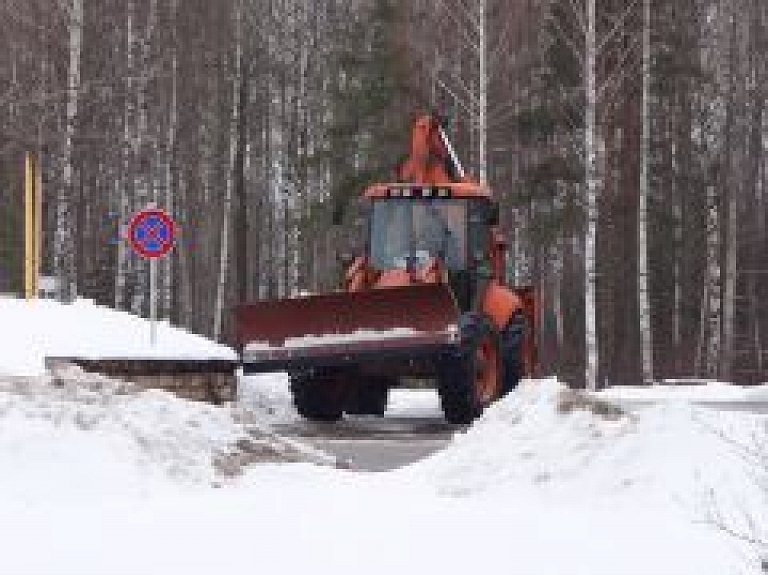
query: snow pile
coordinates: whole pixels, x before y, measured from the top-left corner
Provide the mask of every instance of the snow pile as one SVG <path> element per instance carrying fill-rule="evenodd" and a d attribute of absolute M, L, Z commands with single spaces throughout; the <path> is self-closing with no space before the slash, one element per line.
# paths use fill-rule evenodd
<path fill-rule="evenodd" d="M 589 501 L 597 505 L 642 505 L 681 508 L 693 519 L 706 520 L 719 511 L 731 527 L 747 529 L 746 514 L 757 518 L 760 530 L 768 535 L 768 501 L 765 488 L 768 477 L 753 474 L 766 472 L 766 461 L 755 466 L 744 453 L 768 449 L 768 420 L 764 416 L 730 413 L 698 408 L 681 401 L 646 409 L 630 416 L 611 404 L 568 390 L 555 380 L 524 381 L 517 392 L 495 404 L 465 433 L 458 434 L 450 447 L 405 472 L 420 474 L 442 494 L 450 496 L 467 496 L 497 492 L 514 492 L 514 496 L 553 502 Z"/>
<path fill-rule="evenodd" d="M 137 316 L 96 305 L 86 300 L 79 300 L 67 306 L 51 300 L 28 301 L 0 296 L 0 320 L 3 328 L 0 332 L 0 374 L 23 375 L 40 375 L 44 373 L 44 360 L 46 356 L 94 358 L 236 359 L 235 351 L 164 322 L 157 323 L 157 339 L 154 347 L 150 341 L 150 322 Z"/>
<path fill-rule="evenodd" d="M 293 404 L 290 389 L 290 381 L 287 373 L 275 373 L 244 376 L 239 377 L 238 402 L 242 407 L 259 416 L 260 420 L 267 424 L 292 422 L 299 418 L 298 412 Z"/>
<path fill-rule="evenodd" d="M 3 479 L 0 483 L 0 501 L 10 495 L 14 499 L 36 501 L 48 497 L 65 501 L 88 496 L 95 484 L 100 491 L 122 496 L 141 492 L 151 484 L 216 484 L 240 473 L 246 465 L 256 462 L 309 461 L 332 463 L 329 458 L 289 441 L 280 439 L 255 423 L 247 412 L 183 400 L 165 392 L 153 390 L 138 392 L 129 385 L 84 372 L 73 366 L 50 377 L 0 377 L 0 468 Z"/>

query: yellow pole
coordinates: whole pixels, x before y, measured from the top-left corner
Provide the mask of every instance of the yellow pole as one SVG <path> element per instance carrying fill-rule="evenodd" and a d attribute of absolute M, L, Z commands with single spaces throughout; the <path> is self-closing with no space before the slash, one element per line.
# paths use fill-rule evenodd
<path fill-rule="evenodd" d="M 39 283 L 42 258 L 42 198 L 43 194 L 42 177 L 42 156 L 38 155 L 35 162 L 35 179 L 34 194 L 35 198 L 34 205 L 34 244 L 35 248 L 34 253 L 33 280 L 35 297 L 39 296 Z"/>
<path fill-rule="evenodd" d="M 34 261 L 35 257 L 34 234 L 34 178 L 32 160 L 31 156 L 28 152 L 25 156 L 25 295 L 27 300 L 35 299 L 34 282 Z"/>

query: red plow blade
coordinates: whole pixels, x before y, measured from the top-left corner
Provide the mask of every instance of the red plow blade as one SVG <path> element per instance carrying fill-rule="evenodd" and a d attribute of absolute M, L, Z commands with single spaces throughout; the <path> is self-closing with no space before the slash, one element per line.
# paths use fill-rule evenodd
<path fill-rule="evenodd" d="M 236 325 L 238 342 L 241 346 L 245 372 L 279 371 L 318 365 L 362 364 L 368 361 L 380 361 L 388 357 L 403 359 L 433 354 L 457 344 L 459 311 L 449 287 L 442 285 L 417 285 L 356 292 L 342 292 L 252 303 L 237 308 Z"/>

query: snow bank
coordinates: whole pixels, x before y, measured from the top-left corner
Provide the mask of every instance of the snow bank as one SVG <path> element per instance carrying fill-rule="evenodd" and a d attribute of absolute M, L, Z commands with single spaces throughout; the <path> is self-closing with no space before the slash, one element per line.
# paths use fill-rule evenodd
<path fill-rule="evenodd" d="M 442 495 L 463 497 L 507 493 L 510 497 L 537 500 L 547 504 L 581 502 L 603 507 L 631 507 L 682 508 L 690 519 L 706 520 L 719 512 L 732 528 L 748 530 L 747 515 L 755 516 L 760 530 L 768 536 L 768 482 L 766 460 L 761 463 L 744 456 L 751 449 L 768 453 L 768 419 L 764 416 L 714 411 L 695 407 L 683 401 L 648 408 L 633 416 L 608 403 L 569 390 L 555 380 L 523 381 L 518 391 L 492 406 L 469 430 L 456 436 L 450 447 L 403 472 L 433 485 Z"/>
<path fill-rule="evenodd" d="M 13 378 L 0 381 L 0 528 L 3 532 L 0 572 L 18 575 L 53 573 L 61 575 L 154 573 L 196 575 L 215 571 L 297 573 L 371 574 L 401 572 L 629 575 L 718 575 L 747 572 L 741 550 L 710 525 L 693 523 L 704 512 L 696 495 L 713 486 L 722 509 L 737 510 L 739 497 L 758 518 L 766 503 L 756 499 L 743 474 L 744 461 L 721 436 L 745 438 L 745 417 L 702 419 L 707 414 L 682 403 L 650 408 L 632 418 L 605 404 L 568 394 L 557 381 L 524 382 L 519 391 L 497 404 L 444 451 L 419 464 L 390 473 L 360 474 L 306 464 L 249 466 L 233 480 L 249 457 L 263 461 L 322 461 L 319 455 L 301 451 L 259 427 L 245 412 L 189 402 L 155 391 L 136 394 L 130 387 L 73 369 L 47 378 Z M 251 378 L 245 392 L 253 404 L 286 404 L 287 381 L 271 376 Z M 434 409 L 434 395 L 421 394 L 419 409 Z M 408 393 L 400 393 L 397 402 L 407 402 Z"/>
<path fill-rule="evenodd" d="M 0 374 L 23 375 L 39 375 L 44 373 L 44 357 L 49 356 L 73 356 L 92 358 L 237 359 L 232 349 L 214 343 L 203 337 L 172 326 L 165 321 L 157 324 L 157 341 L 153 347 L 150 342 L 150 322 L 137 316 L 96 305 L 86 300 L 79 300 L 67 306 L 51 300 L 28 301 L 0 296 Z"/>
<path fill-rule="evenodd" d="M 262 421 L 269 424 L 276 423 L 285 423 L 294 421 L 299 418 L 298 412 L 293 404 L 290 389 L 290 381 L 287 372 L 274 373 L 243 376 L 239 377 L 238 401 L 241 406 L 258 415 Z"/>
<path fill-rule="evenodd" d="M 93 498 L 94 493 L 123 497 L 166 485 L 187 484 L 217 484 L 241 473 L 244 467 L 256 462 L 309 461 L 333 463 L 328 457 L 278 437 L 259 425 L 247 411 L 182 400 L 165 392 L 153 390 L 138 392 L 129 385 L 71 368 L 49 377 L 0 378 L 0 493 L 0 500 L 39 502 L 48 499 L 64 502 Z"/>

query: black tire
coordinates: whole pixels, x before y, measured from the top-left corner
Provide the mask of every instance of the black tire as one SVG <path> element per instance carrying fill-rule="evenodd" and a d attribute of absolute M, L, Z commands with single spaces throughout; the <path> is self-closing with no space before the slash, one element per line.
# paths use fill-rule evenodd
<path fill-rule="evenodd" d="M 523 344 L 527 328 L 527 324 L 525 314 L 520 309 L 511 318 L 504 329 L 501 333 L 501 343 L 502 357 L 504 365 L 503 374 L 503 394 L 505 395 L 514 390 L 517 386 L 524 373 L 523 356 Z"/>
<path fill-rule="evenodd" d="M 459 322 L 461 341 L 459 352 L 443 357 L 438 365 L 438 391 L 446 420 L 451 423 L 460 424 L 469 424 L 480 415 L 487 406 L 502 395 L 504 382 L 504 369 L 502 356 L 501 339 L 490 319 L 482 313 L 470 312 L 462 315 Z M 478 349 L 484 342 L 494 348 L 498 361 L 495 366 L 497 386 L 492 395 L 483 392 L 477 387 L 478 357 Z"/>
<path fill-rule="evenodd" d="M 300 415 L 308 419 L 316 421 L 338 421 L 342 416 L 344 403 L 339 382 L 331 371 L 313 370 L 290 373 L 290 389 L 293 397 L 293 401 Z"/>
<path fill-rule="evenodd" d="M 359 385 L 350 391 L 345 411 L 349 414 L 360 415 L 370 415 L 383 416 L 386 410 L 389 389 L 392 385 L 384 378 L 371 378 L 363 384 Z"/>

